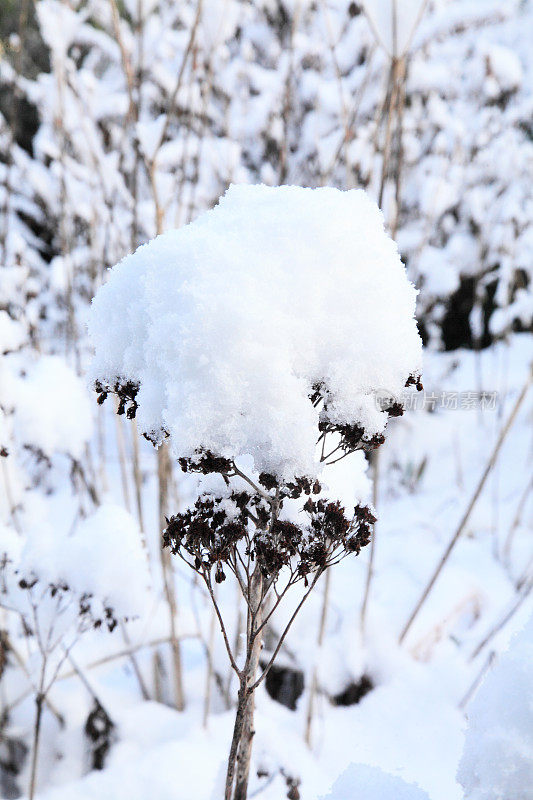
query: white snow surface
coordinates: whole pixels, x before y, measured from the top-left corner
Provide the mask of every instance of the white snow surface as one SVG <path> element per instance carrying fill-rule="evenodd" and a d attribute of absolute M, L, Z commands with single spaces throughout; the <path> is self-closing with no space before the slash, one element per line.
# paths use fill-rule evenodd
<path fill-rule="evenodd" d="M 484 680 L 468 711 L 468 724 L 463 755 L 458 772 L 458 778 L 465 791 L 465 800 L 531 800 L 533 796 L 533 615 L 523 630 L 514 636 L 508 649 Z"/>
<path fill-rule="evenodd" d="M 88 329 L 96 352 L 91 377 L 111 382 L 130 379 L 140 383 L 138 421 L 143 432 L 168 430 L 175 455 L 191 456 L 197 449 L 206 449 L 228 457 L 253 456 L 255 469 L 285 477 L 316 473 L 315 450 L 319 412 L 308 399 L 314 385 L 323 381 L 329 391 L 328 418 L 337 423 L 360 424 L 370 436 L 383 430 L 387 415 L 376 406 L 375 393 L 384 390 L 398 396 L 408 376 L 421 369 L 421 343 L 414 319 L 416 291 L 408 281 L 394 242 L 385 234 L 381 212 L 362 190 L 232 185 L 217 206 L 186 227 L 161 235 L 116 265 L 94 300 Z"/>
<path fill-rule="evenodd" d="M 73 534 L 60 535 L 57 531 L 44 524 L 28 538 L 18 564 L 20 574 L 24 576 L 34 575 L 40 579 L 43 585 L 66 583 L 80 595 L 88 594 L 114 611 L 115 615 L 129 617 L 142 612 L 145 602 L 149 579 L 146 555 L 143 550 L 137 523 L 125 509 L 112 503 L 105 503 L 79 524 Z"/>
<path fill-rule="evenodd" d="M 11 381 L 11 391 L 8 401 L 15 407 L 14 418 L 14 432 L 19 441 L 39 449 L 48 457 L 58 452 L 69 453 L 75 458 L 80 458 L 91 435 L 93 426 L 91 401 L 83 381 L 60 357 L 51 355 L 42 357 L 26 368 L 24 378 Z"/>
<path fill-rule="evenodd" d="M 351 764 L 335 782 L 330 793 L 323 798 L 323 800 L 360 800 L 429 800 L 429 796 L 420 788 L 397 777 L 389 774 L 378 768 L 362 764 Z"/>

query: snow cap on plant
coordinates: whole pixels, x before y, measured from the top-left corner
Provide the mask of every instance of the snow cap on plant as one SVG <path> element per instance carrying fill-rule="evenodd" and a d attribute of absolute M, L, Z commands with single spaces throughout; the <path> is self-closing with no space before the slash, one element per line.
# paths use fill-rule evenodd
<path fill-rule="evenodd" d="M 416 291 L 408 281 L 394 242 L 386 235 L 380 210 L 362 191 L 233 185 L 215 207 L 184 228 L 164 233 L 118 263 L 94 300 L 88 328 L 96 352 L 92 373 L 102 400 L 110 390 L 121 396 L 121 411 L 136 414 L 143 434 L 158 443 L 168 436 L 174 454 L 192 464 L 206 454 L 229 461 L 250 455 L 256 471 L 283 481 L 319 474 L 316 440 L 324 431 L 337 434 L 344 449 L 368 449 L 381 444 L 388 413 L 377 401 L 384 391 L 397 398 L 410 377 L 421 369 L 421 343 L 414 318 Z"/>

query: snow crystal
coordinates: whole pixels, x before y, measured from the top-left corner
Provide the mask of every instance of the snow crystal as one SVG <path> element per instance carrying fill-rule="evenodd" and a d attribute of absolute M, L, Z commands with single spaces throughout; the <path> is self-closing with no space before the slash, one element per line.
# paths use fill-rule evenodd
<path fill-rule="evenodd" d="M 117 378 L 140 383 L 138 420 L 143 432 L 168 430 L 175 454 L 189 456 L 201 448 L 229 457 L 253 456 L 255 468 L 286 477 L 313 473 L 319 411 L 308 399 L 315 385 L 325 385 L 328 396 L 328 420 L 336 424 L 359 424 L 369 436 L 383 431 L 387 416 L 376 404 L 375 391 L 386 390 L 397 397 L 410 374 L 421 369 L 421 344 L 414 318 L 416 291 L 407 279 L 394 242 L 385 234 L 381 212 L 363 191 L 233 185 L 216 206 L 187 227 L 161 235 L 119 263 L 94 299 L 88 328 L 96 351 L 92 377 L 113 384 Z"/>
<path fill-rule="evenodd" d="M 468 726 L 463 754 L 458 773 L 458 779 L 465 791 L 465 800 L 532 800 L 533 796 L 533 616 L 522 631 L 514 637 L 508 650 L 484 680 L 474 699 L 468 708 Z"/>
<path fill-rule="evenodd" d="M 417 786 L 406 782 L 402 779 L 391 775 L 378 768 L 361 764 L 351 764 L 334 784 L 331 791 L 323 800 L 354 800 L 358 798 L 362 800 L 429 800 L 429 796 Z"/>

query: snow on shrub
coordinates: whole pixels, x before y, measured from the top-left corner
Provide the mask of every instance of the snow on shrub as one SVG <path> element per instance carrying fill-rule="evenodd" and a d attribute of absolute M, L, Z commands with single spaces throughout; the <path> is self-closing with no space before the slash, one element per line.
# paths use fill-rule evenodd
<path fill-rule="evenodd" d="M 98 627 L 104 623 L 112 630 L 117 621 L 141 613 L 145 604 L 149 578 L 146 556 L 137 523 L 129 513 L 119 506 L 104 504 L 77 526 L 73 533 L 61 532 L 44 522 L 29 533 L 25 542 L 8 527 L 0 527 L 0 574 L 2 578 L 3 602 L 17 609 L 23 614 L 27 612 L 27 601 L 39 600 L 40 609 L 43 613 L 49 597 L 64 596 L 63 606 L 69 605 L 69 613 L 64 621 L 65 626 L 75 624 L 79 614 L 85 617 L 87 623 Z"/>
<path fill-rule="evenodd" d="M 136 521 L 126 510 L 119 506 L 109 503 L 101 506 L 91 515 L 80 523 L 73 534 L 60 536 L 57 531 L 43 529 L 33 536 L 29 537 L 22 555 L 19 572 L 38 577 L 41 582 L 54 586 L 65 586 L 98 605 L 99 610 L 109 608 L 115 617 L 128 617 L 142 612 L 149 580 L 146 555 L 143 551 L 142 540 Z"/>
<path fill-rule="evenodd" d="M 18 350 L 26 341 L 26 333 L 23 325 L 19 322 L 11 318 L 5 310 L 0 310 L 0 354 L 2 355 L 14 350 Z"/>
<path fill-rule="evenodd" d="M 386 236 L 380 212 L 362 191 L 313 190 L 294 187 L 232 186 L 216 207 L 185 228 L 158 237 L 119 264 L 93 302 L 90 330 L 96 353 L 93 371 L 100 403 L 112 392 L 120 397 L 118 412 L 139 419 L 141 430 L 157 445 L 167 436 L 183 470 L 204 474 L 194 505 L 168 519 L 163 542 L 203 579 L 216 609 L 230 663 L 239 680 L 238 704 L 226 778 L 225 800 L 246 799 L 253 733 L 253 694 L 272 666 L 295 615 L 325 570 L 349 554 L 357 555 L 370 540 L 373 512 L 359 502 L 352 511 L 324 495 L 321 470 L 358 450 L 370 450 L 381 445 L 387 417 L 403 413 L 401 404 L 393 399 L 408 384 L 419 384 L 421 345 L 414 318 L 416 292 L 407 279 L 394 243 Z M 243 665 L 237 663 L 213 589 L 226 578 L 225 568 L 234 574 L 249 612 Z M 302 580 L 304 594 L 265 666 L 259 663 L 262 632 L 288 590 Z M 380 405 L 384 391 L 393 398 Z"/>
<path fill-rule="evenodd" d="M 251 454 L 256 470 L 285 478 L 316 473 L 315 452 L 318 426 L 358 428 L 364 441 L 381 436 L 388 416 L 376 403 L 376 392 L 383 390 L 399 396 L 409 376 L 421 369 L 421 346 L 414 319 L 416 291 L 407 281 L 395 244 L 385 235 L 380 211 L 362 191 L 312 190 L 295 187 L 232 186 L 216 207 L 189 226 L 162 235 L 121 261 L 94 300 L 89 329 L 96 352 L 93 374 L 105 388 L 126 387 L 126 400 L 139 405 L 138 419 L 144 433 L 159 440 L 168 432 L 175 455 L 188 457 L 205 450 L 230 458 Z M 308 400 L 314 394 L 324 401 L 321 409 Z"/>
<path fill-rule="evenodd" d="M 465 791 L 465 800 L 532 800 L 533 796 L 533 616 L 523 630 L 513 638 L 508 650 L 486 677 L 468 709 L 468 725 L 463 753 L 458 772 L 458 779 Z"/>
<path fill-rule="evenodd" d="M 14 407 L 14 433 L 20 443 L 39 450 L 49 457 L 58 452 L 69 453 L 74 458 L 80 458 L 92 431 L 92 416 L 91 405 L 83 382 L 59 356 L 41 356 L 37 362 L 27 368 L 24 378 L 13 383 L 13 393 L 10 399 Z"/>
<path fill-rule="evenodd" d="M 429 800 L 429 796 L 421 789 L 415 785 L 406 782 L 400 778 L 389 774 L 376 767 L 360 764 L 351 764 L 335 782 L 330 792 L 323 800 Z"/>

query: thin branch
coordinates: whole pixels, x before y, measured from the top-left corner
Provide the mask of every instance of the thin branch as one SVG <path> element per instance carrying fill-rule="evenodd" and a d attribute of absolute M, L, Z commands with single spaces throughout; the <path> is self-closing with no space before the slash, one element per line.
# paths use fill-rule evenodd
<path fill-rule="evenodd" d="M 349 450 L 342 454 L 343 455 L 332 461 L 328 462 L 326 462 L 325 466 L 330 466 L 342 460 L 356 451 L 354 450 Z"/>
<path fill-rule="evenodd" d="M 315 661 L 313 669 L 306 720 L 305 740 L 308 746 L 311 747 L 311 735 L 315 701 L 315 697 L 318 687 L 318 669 L 315 655 Z M 319 655 L 322 648 L 325 634 L 330 591 L 331 576 L 331 572 L 327 569 L 326 574 L 322 607 L 317 640 L 317 650 Z"/>
<path fill-rule="evenodd" d="M 277 600 L 271 609 L 266 616 L 264 616 L 260 626 L 257 629 L 254 636 L 260 633 L 264 629 L 275 612 L 279 606 L 283 598 L 286 594 L 289 588 L 295 585 L 296 581 L 292 581 L 294 573 L 293 573 L 280 595 L 276 592 Z"/>
<path fill-rule="evenodd" d="M 360 614 L 361 630 L 364 635 L 365 630 L 366 618 L 371 585 L 374 574 L 375 546 L 375 540 L 377 527 L 375 521 L 372 528 L 370 544 L 370 551 L 363 599 Z M 373 492 L 372 503 L 375 510 L 378 506 L 379 486 L 379 450 L 375 450 L 372 455 L 373 465 Z"/>
<path fill-rule="evenodd" d="M 111 0 L 112 17 L 115 36 L 120 51 L 123 68 L 126 80 L 129 102 L 129 116 L 133 113 L 134 104 L 133 93 L 133 87 L 134 83 L 130 60 L 127 52 L 124 43 L 120 30 L 120 20 L 116 0 Z"/>
<path fill-rule="evenodd" d="M 219 623 L 230 662 L 232 667 L 241 680 L 242 673 L 239 669 L 234 658 L 220 610 L 215 597 L 210 581 L 206 575 L 202 572 L 202 576 L 209 592 Z"/>
<path fill-rule="evenodd" d="M 518 610 L 530 594 L 533 587 L 533 578 L 531 578 L 525 585 L 518 597 L 510 609 L 486 635 L 477 646 L 472 653 L 469 660 L 474 660 L 485 646 L 502 630 Z"/>
<path fill-rule="evenodd" d="M 529 481 L 523 493 L 520 498 L 513 520 L 512 524 L 506 539 L 503 550 L 503 555 L 505 560 L 508 561 L 510 557 L 511 547 L 514 534 L 520 523 L 525 506 L 529 495 L 533 487 L 533 476 Z"/>
<path fill-rule="evenodd" d="M 237 475 L 247 482 L 254 490 L 258 494 L 270 503 L 272 503 L 274 498 L 258 486 L 247 476 L 233 463 L 232 466 L 235 475 Z"/>
<path fill-rule="evenodd" d="M 164 123 L 150 166 L 154 165 L 159 150 L 164 142 L 170 122 L 171 117 L 174 112 L 177 96 L 181 87 L 187 63 L 194 46 L 195 41 L 202 10 L 202 0 L 198 0 L 196 13 L 190 33 L 188 42 L 183 56 L 176 83 L 171 96 L 166 110 Z"/>
<path fill-rule="evenodd" d="M 316 584 L 323 571 L 324 570 L 319 570 L 316 574 L 314 579 L 293 613 L 285 629 L 282 634 L 274 651 L 269 661 L 259 677 L 252 686 L 248 688 L 248 692 L 253 692 L 260 684 L 264 679 L 270 670 L 279 652 L 296 616 Z"/>
<path fill-rule="evenodd" d="M 496 655 L 495 651 L 491 650 L 481 669 L 477 674 L 475 679 L 459 703 L 459 709 L 464 711 L 464 709 L 471 699 L 479 686 L 483 678 L 495 659 Z"/>

